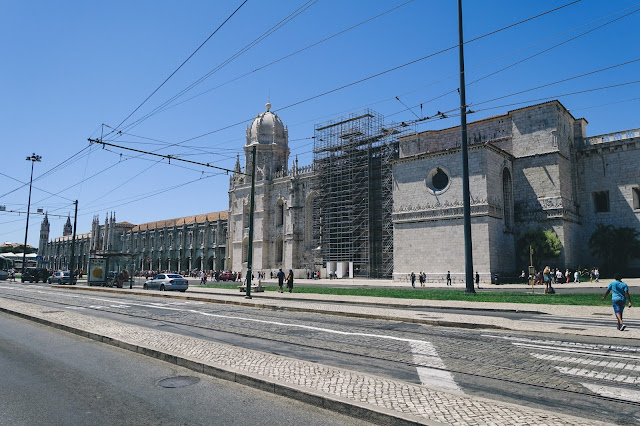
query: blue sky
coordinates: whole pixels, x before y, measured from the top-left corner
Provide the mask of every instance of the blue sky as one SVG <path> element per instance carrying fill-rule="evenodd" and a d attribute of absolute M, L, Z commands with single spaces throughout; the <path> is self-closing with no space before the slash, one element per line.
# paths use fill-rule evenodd
<path fill-rule="evenodd" d="M 30 168 L 24 158 L 34 152 L 42 156 L 42 162 L 35 165 L 32 210 L 40 208 L 55 214 L 73 214 L 72 200 L 79 199 L 78 233 L 89 231 L 92 217 L 114 211 L 118 220 L 134 224 L 228 209 L 228 178 L 223 172 L 144 156 L 135 158 L 131 152 L 88 147 L 87 138 L 101 136 L 102 125 L 116 127 L 153 91 L 239 6 L 242 1 L 5 1 L 0 2 L 0 55 L 0 145 L 2 149 L 0 204 L 11 210 L 26 210 Z M 312 162 L 313 125 L 368 107 L 383 114 L 390 121 L 407 121 L 416 117 L 395 99 L 396 95 L 419 116 L 458 107 L 458 52 L 453 49 L 342 90 L 289 107 L 298 102 L 458 44 L 457 1 L 399 0 L 377 1 L 248 1 L 157 93 L 123 124 L 124 135 L 108 135 L 116 144 L 173 155 L 232 169 L 244 144 L 245 128 L 270 98 L 274 109 L 289 128 L 291 162 L 297 155 L 301 166 Z M 627 83 L 640 79 L 640 61 L 617 66 L 640 58 L 638 27 L 640 2 L 584 0 L 555 12 L 465 45 L 467 101 L 476 113 L 467 118 L 472 121 L 551 98 L 558 98 L 575 116 L 587 118 L 589 136 L 639 127 L 640 85 Z M 561 1 L 464 0 L 464 37 L 466 41 L 571 2 Z M 302 6 L 301 13 L 177 100 L 193 98 L 139 122 L 135 122 L 220 65 Z M 0 212 L 0 240 L 22 243 L 24 239 L 25 215 Z M 401 7 L 268 67 L 261 67 L 395 7 Z M 436 129 L 459 125 L 458 117 L 423 123 L 416 130 Z M 28 243 L 37 246 L 41 215 L 31 217 Z M 65 218 L 51 217 L 51 238 L 61 235 Z M 571 78 L 567 81 L 490 102 L 485 101 Z M 206 133 L 210 135 L 164 149 L 162 143 L 174 144 Z M 577 78 L 572 77 L 615 66 L 608 70 Z M 599 30 L 594 28 L 631 13 Z M 473 82 L 508 66 L 503 72 Z M 622 85 L 602 90 L 587 91 L 613 85 Z"/>

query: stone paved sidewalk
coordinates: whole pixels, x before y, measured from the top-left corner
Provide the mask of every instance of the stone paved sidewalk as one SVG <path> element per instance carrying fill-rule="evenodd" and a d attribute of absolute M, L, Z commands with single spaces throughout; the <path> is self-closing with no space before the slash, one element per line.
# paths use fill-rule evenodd
<path fill-rule="evenodd" d="M 392 424 L 508 425 L 590 425 L 602 423 L 485 399 L 444 392 L 405 382 L 290 358 L 150 329 L 67 311 L 0 299 L 0 311 L 10 313 L 87 337 L 184 366 L 193 370 L 271 391 L 330 409 L 342 411 L 377 423 Z"/>

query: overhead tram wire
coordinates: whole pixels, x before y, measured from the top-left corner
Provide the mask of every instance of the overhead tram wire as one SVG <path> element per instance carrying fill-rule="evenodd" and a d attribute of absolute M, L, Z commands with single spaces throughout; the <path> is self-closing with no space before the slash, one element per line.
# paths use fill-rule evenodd
<path fill-rule="evenodd" d="M 580 37 L 582 37 L 590 33 L 603 28 L 619 20 L 634 14 L 640 12 L 639 8 L 624 15 L 607 22 L 597 27 L 582 33 L 576 36 L 552 46 L 542 51 L 529 56 L 497 71 L 493 72 L 471 82 L 466 85 L 470 86 L 498 73 L 506 70 L 549 51 L 555 48 L 563 45 Z M 437 96 L 421 102 L 421 104 L 426 104 L 450 94 L 455 93 L 457 89 L 452 90 Z M 403 111 L 395 113 L 387 116 L 392 116 L 402 112 Z M 621 12 L 617 12 L 609 16 L 614 15 Z M 415 108 L 420 104 L 412 106 Z M 628 8 L 623 10 L 628 10 Z M 624 63 L 620 65 L 627 64 Z M 602 20 L 600 19 L 596 21 Z"/>
<path fill-rule="evenodd" d="M 235 170 L 229 169 L 213 165 L 209 163 L 203 163 L 191 160 L 183 159 L 175 156 L 164 154 L 160 154 L 153 152 L 145 151 L 101 141 L 102 140 L 88 138 L 89 142 L 122 149 L 140 153 L 164 158 L 171 162 L 171 160 L 185 162 L 189 163 L 217 169 L 229 173 L 237 173 Z M 248 175 L 247 173 L 241 172 L 239 174 Z"/>
<path fill-rule="evenodd" d="M 292 107 L 327 95 L 344 89 L 397 70 L 451 50 L 458 48 L 457 44 L 428 55 L 378 73 L 372 75 L 356 81 L 305 99 L 288 105 L 275 111 L 281 111 Z M 583 0 L 576 0 L 569 3 L 517 22 L 513 24 L 503 27 L 464 42 L 465 45 L 474 42 L 516 26 L 543 16 L 574 4 L 581 2 Z"/>
<path fill-rule="evenodd" d="M 606 19 L 638 6 L 640 3 L 636 4 L 578 26 L 527 46 L 482 63 L 466 69 L 466 71 L 478 68 L 541 44 L 548 41 Z M 395 101 L 395 95 L 374 102 L 344 110 L 339 113 L 335 113 L 324 115 L 320 117 L 324 119 L 342 115 L 361 110 L 368 107 L 381 103 Z M 459 75 L 457 72 L 446 77 L 433 81 L 426 85 L 398 94 L 397 96 L 404 96 L 418 91 L 422 89 L 442 82 Z M 451 94 L 457 93 L 457 87 L 447 92 L 425 101 L 420 102 L 424 105 Z M 290 125 L 288 127 L 294 127 L 299 125 L 317 121 L 318 118 L 307 120 Z M 388 117 L 402 113 L 403 111 L 400 111 L 384 116 Z M 412 106 L 412 108 L 418 107 L 420 104 Z"/>
<path fill-rule="evenodd" d="M 249 0 L 244 0 L 234 11 L 231 15 L 230 15 L 209 35 L 205 41 L 200 44 L 200 46 L 187 57 L 180 66 L 173 71 L 150 95 L 123 120 L 116 126 L 116 130 L 125 122 L 155 94 L 165 84 L 205 45 L 243 6 Z"/>
<path fill-rule="evenodd" d="M 198 79 L 169 99 L 164 102 L 142 117 L 135 121 L 124 127 L 124 129 L 131 129 L 162 110 L 163 108 L 182 96 L 207 79 L 212 75 L 219 71 L 239 57 L 250 50 L 279 29 L 301 14 L 317 2 L 319 0 L 309 0 L 299 7 L 248 44 Z"/>
<path fill-rule="evenodd" d="M 285 106 L 274 111 L 281 111 L 310 101 L 344 89 L 375 78 L 438 55 L 454 49 L 458 48 L 457 44 L 422 57 L 361 79 L 321 93 Z M 468 44 L 505 30 L 541 17 L 580 2 L 583 0 L 575 0 L 571 2 L 509 25 L 492 31 L 464 42 Z M 232 128 L 250 121 L 253 117 L 226 126 L 218 129 L 195 136 L 173 144 L 173 146 L 201 138 L 227 129 Z"/>
<path fill-rule="evenodd" d="M 191 89 L 190 86 L 149 113 L 124 128 L 129 129 L 136 126 L 141 122 L 155 115 L 182 104 L 190 101 L 198 97 L 250 75 L 314 47 L 345 33 L 385 15 L 408 4 L 415 0 L 410 0 L 396 6 L 347 28 L 304 47 L 250 71 L 202 92 L 178 103 L 170 104 L 176 99 L 182 96 L 183 92 L 185 93 Z"/>
<path fill-rule="evenodd" d="M 41 188 L 35 186 L 31 186 L 35 189 L 52 195 L 55 195 L 61 198 L 71 202 L 74 202 L 74 200 L 55 194 Z M 18 182 L 24 185 L 28 185 L 28 183 L 25 183 L 17 179 L 2 172 L 0 172 L 0 175 L 2 175 L 8 178 Z"/>

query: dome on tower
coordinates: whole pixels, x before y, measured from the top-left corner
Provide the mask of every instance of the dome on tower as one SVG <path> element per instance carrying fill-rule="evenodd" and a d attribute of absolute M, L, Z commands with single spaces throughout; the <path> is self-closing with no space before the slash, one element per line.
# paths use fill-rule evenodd
<path fill-rule="evenodd" d="M 269 101 L 265 104 L 266 110 L 256 116 L 251 125 L 247 127 L 246 145 L 261 144 L 276 144 L 284 147 L 288 147 L 288 131 L 279 117 L 274 113 L 270 111 L 271 105 Z"/>

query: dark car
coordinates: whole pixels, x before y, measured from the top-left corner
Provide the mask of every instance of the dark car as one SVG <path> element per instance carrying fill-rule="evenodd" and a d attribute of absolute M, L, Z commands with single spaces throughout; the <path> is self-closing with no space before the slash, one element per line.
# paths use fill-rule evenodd
<path fill-rule="evenodd" d="M 224 271 L 218 275 L 218 280 L 221 281 L 236 281 L 237 277 L 237 274 L 233 272 L 229 271 Z"/>
<path fill-rule="evenodd" d="M 58 271 L 51 275 L 48 279 L 49 284 L 70 284 L 75 285 L 76 281 L 75 276 L 73 282 L 69 282 L 71 281 L 70 272 L 68 271 Z"/>
<path fill-rule="evenodd" d="M 21 282 L 27 281 L 31 283 L 36 282 L 36 283 L 40 281 L 45 282 L 49 276 L 48 270 L 44 268 L 28 268 L 22 273 Z"/>

